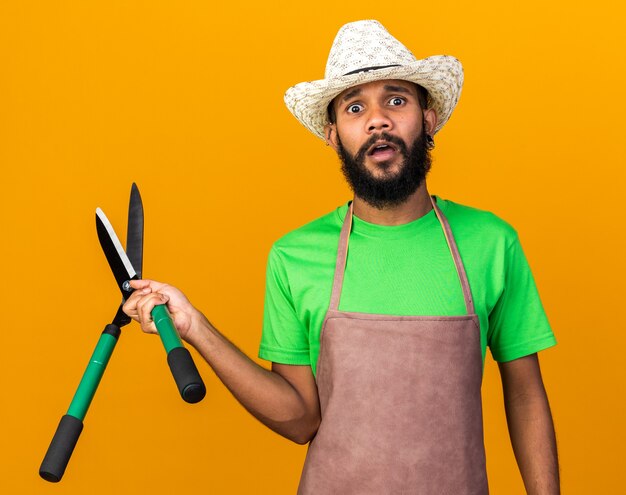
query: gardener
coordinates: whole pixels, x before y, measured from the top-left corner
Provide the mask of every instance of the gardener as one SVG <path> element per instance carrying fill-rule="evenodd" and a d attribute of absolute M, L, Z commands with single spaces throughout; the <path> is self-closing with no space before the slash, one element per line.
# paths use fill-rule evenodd
<path fill-rule="evenodd" d="M 145 332 L 156 332 L 149 314 L 154 305 L 166 303 L 182 338 L 196 348 L 242 405 L 269 428 L 298 443 L 310 443 L 299 489 L 301 494 L 487 494 L 480 387 L 486 346 L 500 365 L 508 423 L 515 454 L 528 494 L 559 494 L 559 476 L 553 425 L 536 353 L 556 344 L 515 230 L 494 215 L 428 194 L 426 182 L 434 136 L 448 120 L 460 96 L 463 79 L 461 63 L 451 56 L 436 56 L 418 60 L 376 21 L 359 21 L 342 26 L 330 51 L 325 79 L 293 86 L 284 96 L 288 107 L 302 124 L 336 150 L 355 199 L 328 214 L 288 234 L 274 244 L 269 256 L 263 333 L 259 356 L 272 362 L 272 371 L 262 368 L 238 350 L 176 288 L 153 281 L 133 281 L 136 291 L 123 307 L 127 314 L 140 322 Z"/>

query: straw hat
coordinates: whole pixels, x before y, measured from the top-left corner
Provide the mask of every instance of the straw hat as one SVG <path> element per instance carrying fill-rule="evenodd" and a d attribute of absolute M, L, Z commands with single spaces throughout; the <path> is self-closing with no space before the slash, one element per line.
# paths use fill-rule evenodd
<path fill-rule="evenodd" d="M 419 60 L 401 43 L 392 36 L 377 20 L 363 20 L 344 25 L 339 31 L 330 50 L 325 73 L 325 79 L 300 83 L 288 89 L 284 98 L 287 107 L 302 124 L 317 136 L 324 139 L 323 129 L 328 122 L 327 107 L 334 98 L 346 89 L 361 84 L 379 80 L 394 79 L 405 80 L 417 83 L 429 92 L 428 106 L 436 111 L 438 121 L 434 133 L 438 132 L 447 121 L 456 105 L 461 92 L 463 81 L 463 70 L 460 61 L 451 56 L 439 55 Z"/>

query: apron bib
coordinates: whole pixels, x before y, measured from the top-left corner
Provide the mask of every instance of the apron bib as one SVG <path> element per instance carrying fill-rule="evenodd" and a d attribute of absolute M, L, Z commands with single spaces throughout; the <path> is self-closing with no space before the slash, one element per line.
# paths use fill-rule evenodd
<path fill-rule="evenodd" d="M 317 377 L 322 420 L 317 433 L 309 446 L 298 491 L 298 495 L 355 494 L 484 495 L 488 493 L 483 436 L 481 392 L 482 368 L 479 322 L 475 313 L 467 276 L 447 220 L 431 196 L 434 210 L 441 224 L 459 276 L 467 309 L 467 316 L 397 316 L 339 311 L 338 307 L 344 275 L 352 217 L 352 203 L 347 213 L 341 231 L 330 305 L 322 327 Z"/>

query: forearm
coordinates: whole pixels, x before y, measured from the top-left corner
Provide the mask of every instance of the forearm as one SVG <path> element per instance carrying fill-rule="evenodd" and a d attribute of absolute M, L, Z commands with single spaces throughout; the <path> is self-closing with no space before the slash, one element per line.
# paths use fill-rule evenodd
<path fill-rule="evenodd" d="M 225 337 L 203 316 L 199 313 L 199 320 L 186 340 L 201 354 L 216 374 L 237 400 L 256 418 L 274 431 L 297 443 L 303 444 L 309 441 L 315 433 L 320 421 L 317 400 L 312 401 L 310 397 L 304 398 L 290 382 L 278 373 L 266 369 L 254 362 Z"/>
<path fill-rule="evenodd" d="M 558 495 L 560 491 L 559 473 L 557 451 L 554 427 L 546 394 L 542 387 L 542 392 L 516 394 L 505 390 L 505 408 L 512 446 L 528 495 Z"/>

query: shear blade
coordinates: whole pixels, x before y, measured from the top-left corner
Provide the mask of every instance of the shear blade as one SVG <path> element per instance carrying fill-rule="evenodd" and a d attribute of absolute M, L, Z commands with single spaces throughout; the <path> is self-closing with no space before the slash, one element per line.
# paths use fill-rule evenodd
<path fill-rule="evenodd" d="M 133 183 L 131 189 L 129 205 L 128 222 L 126 244 L 126 253 L 136 273 L 138 278 L 142 278 L 142 264 L 143 246 L 144 224 L 144 214 L 142 200 L 137 185 Z"/>
<path fill-rule="evenodd" d="M 102 248 L 124 299 L 131 293 L 124 289 L 124 284 L 131 279 L 136 278 L 137 274 L 132 264 L 123 248 L 108 219 L 101 209 L 97 207 L 96 214 L 96 224 L 98 237 Z"/>

